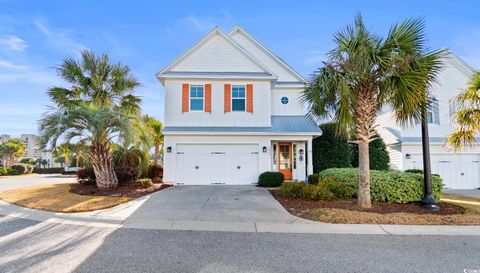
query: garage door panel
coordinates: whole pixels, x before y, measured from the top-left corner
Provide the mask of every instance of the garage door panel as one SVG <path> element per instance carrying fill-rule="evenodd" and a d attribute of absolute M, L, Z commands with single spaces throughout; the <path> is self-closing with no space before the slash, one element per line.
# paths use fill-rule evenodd
<path fill-rule="evenodd" d="M 255 183 L 258 175 L 258 145 L 254 144 L 179 144 L 176 149 L 177 151 L 175 169 L 176 167 L 176 183 L 192 185 L 229 184 L 250 184 Z"/>

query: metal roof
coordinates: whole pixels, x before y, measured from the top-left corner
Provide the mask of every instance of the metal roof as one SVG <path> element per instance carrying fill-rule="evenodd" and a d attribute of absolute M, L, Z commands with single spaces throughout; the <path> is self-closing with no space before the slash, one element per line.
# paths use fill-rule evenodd
<path fill-rule="evenodd" d="M 270 77 L 275 76 L 268 72 L 223 72 L 217 71 L 219 72 L 211 71 L 167 71 L 158 75 L 159 77 L 164 76 L 232 76 L 239 77 L 237 76 L 256 77 Z"/>
<path fill-rule="evenodd" d="M 271 127 L 196 127 L 165 127 L 163 130 L 164 133 L 184 132 L 186 133 L 191 132 L 220 132 L 233 133 L 237 132 L 242 133 L 259 133 L 290 134 L 299 133 L 297 134 L 317 135 L 317 136 L 322 134 L 322 132 L 316 123 L 312 120 L 305 116 L 271 116 Z"/>

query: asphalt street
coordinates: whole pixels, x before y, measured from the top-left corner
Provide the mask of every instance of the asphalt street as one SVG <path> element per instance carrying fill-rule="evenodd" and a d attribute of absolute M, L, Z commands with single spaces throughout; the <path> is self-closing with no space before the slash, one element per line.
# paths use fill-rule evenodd
<path fill-rule="evenodd" d="M 401 272 L 479 272 L 480 268 L 480 237 L 464 236 L 413 236 L 367 235 L 299 234 L 244 233 L 153 230 L 120 228 L 104 228 L 57 224 L 6 217 L 0 217 L 0 272 L 203 272 Z"/>

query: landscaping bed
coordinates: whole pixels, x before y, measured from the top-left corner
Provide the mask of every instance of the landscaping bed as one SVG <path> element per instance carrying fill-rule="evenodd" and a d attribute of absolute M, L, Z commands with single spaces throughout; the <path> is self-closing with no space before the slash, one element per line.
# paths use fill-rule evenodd
<path fill-rule="evenodd" d="M 364 209 L 357 206 L 357 200 L 353 198 L 328 200 L 308 200 L 300 198 L 284 197 L 279 195 L 275 190 L 270 190 L 273 197 L 288 211 L 292 214 L 302 218 L 317 221 L 333 223 L 360 224 L 409 224 L 432 225 L 480 225 L 480 206 L 472 206 L 466 207 L 458 203 L 450 202 L 439 202 L 440 212 L 431 212 L 422 208 L 419 203 L 397 203 L 373 202 L 371 209 Z"/>
<path fill-rule="evenodd" d="M 70 191 L 73 193 L 81 195 L 100 196 L 123 197 L 128 197 L 137 198 L 160 190 L 171 186 L 171 185 L 160 183 L 153 183 L 150 187 L 145 187 L 136 181 L 128 182 L 116 188 L 111 190 L 104 190 L 100 189 L 94 185 L 76 184 L 72 184 Z"/>

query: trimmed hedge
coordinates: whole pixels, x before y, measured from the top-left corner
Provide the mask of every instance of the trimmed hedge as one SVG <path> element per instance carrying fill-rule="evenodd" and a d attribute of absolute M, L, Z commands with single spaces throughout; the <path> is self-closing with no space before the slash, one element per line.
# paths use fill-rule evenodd
<path fill-rule="evenodd" d="M 403 172 L 412 173 L 422 174 L 424 173 L 422 169 L 408 169 Z"/>
<path fill-rule="evenodd" d="M 371 186 L 371 197 L 372 201 L 378 201 L 394 203 L 400 203 L 417 202 L 422 200 L 424 191 L 423 175 L 419 174 L 394 171 L 382 171 L 370 170 Z M 358 193 L 358 188 L 359 178 L 358 169 L 354 168 L 331 168 L 323 171 L 319 173 L 320 179 L 331 177 L 345 185 L 349 192 L 352 192 L 352 197 L 356 197 Z M 436 199 L 439 200 L 441 196 L 443 188 L 442 179 L 438 176 L 432 176 L 432 182 L 433 194 Z"/>
<path fill-rule="evenodd" d="M 258 186 L 261 187 L 277 187 L 281 185 L 284 181 L 284 176 L 282 173 L 276 172 L 265 172 L 261 174 L 260 175 L 258 181 Z"/>
<path fill-rule="evenodd" d="M 301 182 L 295 182 L 283 183 L 277 191 L 278 194 L 285 197 L 300 198 L 311 200 L 329 200 L 339 198 L 349 198 L 354 194 L 351 189 L 344 184 L 334 179 L 334 178 L 329 177 L 319 181 L 318 184 L 308 184 Z"/>
<path fill-rule="evenodd" d="M 15 164 L 11 166 L 11 169 L 13 169 L 17 171 L 19 175 L 20 174 L 25 174 L 29 173 L 29 165 L 27 164 Z"/>
<path fill-rule="evenodd" d="M 383 140 L 380 136 L 376 135 L 376 139 L 369 143 L 369 148 L 370 170 L 388 170 L 389 168 L 390 159 L 388 151 L 386 150 L 386 146 Z M 352 156 L 352 166 L 356 169 L 359 165 L 358 144 L 351 144 Z"/>
<path fill-rule="evenodd" d="M 39 174 L 60 174 L 63 170 L 64 172 L 64 168 L 58 167 L 60 168 L 41 168 L 35 167 L 33 172 Z"/>
<path fill-rule="evenodd" d="M 313 139 L 312 145 L 313 167 L 314 172 L 316 173 L 328 168 L 338 168 L 351 167 L 352 157 L 351 149 L 346 138 L 336 135 L 336 125 L 333 123 L 326 123 L 319 126 L 322 131 L 322 135 Z"/>

